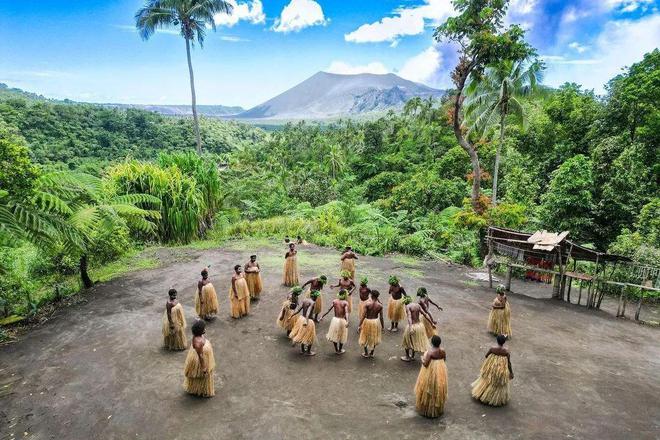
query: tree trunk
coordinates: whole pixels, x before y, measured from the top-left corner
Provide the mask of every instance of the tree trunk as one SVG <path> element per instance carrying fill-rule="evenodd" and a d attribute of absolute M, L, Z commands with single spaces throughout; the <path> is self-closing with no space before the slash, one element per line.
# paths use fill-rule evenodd
<path fill-rule="evenodd" d="M 480 192 L 481 172 L 479 160 L 477 152 L 474 147 L 464 136 L 461 125 L 460 113 L 462 104 L 462 92 L 468 77 L 472 69 L 469 64 L 461 70 L 461 74 L 456 81 L 457 90 L 454 102 L 453 117 L 453 130 L 456 138 L 459 144 L 469 155 L 473 172 L 473 178 L 471 194 L 471 201 L 473 208 L 477 213 L 481 213 L 482 210 L 479 202 Z M 458 63 L 464 63 L 467 61 L 463 60 Z"/>
<path fill-rule="evenodd" d="M 80 258 L 79 262 L 79 266 L 80 274 L 83 285 L 85 289 L 91 288 L 94 284 L 90 277 L 88 273 L 88 258 L 86 254 L 83 254 Z"/>
<path fill-rule="evenodd" d="M 197 113 L 196 102 L 196 97 L 194 81 L 194 76 L 191 59 L 190 46 L 190 40 L 186 37 L 186 45 L 187 59 L 189 71 L 190 82 L 192 101 L 192 110 L 194 122 L 194 128 L 196 139 L 197 148 L 197 152 L 200 156 L 202 153 L 202 148 L 198 117 Z"/>
<path fill-rule="evenodd" d="M 492 201 L 492 205 L 496 205 L 497 201 L 498 179 L 501 151 L 504 139 L 504 131 L 505 125 L 504 114 L 502 114 L 500 120 L 500 131 L 499 142 L 496 151 L 493 178 Z"/>

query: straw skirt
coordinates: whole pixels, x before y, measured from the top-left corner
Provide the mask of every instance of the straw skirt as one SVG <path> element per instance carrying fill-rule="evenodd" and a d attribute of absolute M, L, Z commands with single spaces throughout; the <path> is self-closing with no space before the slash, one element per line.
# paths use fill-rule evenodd
<path fill-rule="evenodd" d="M 238 278 L 235 282 L 237 297 L 235 296 L 231 285 L 229 289 L 230 313 L 232 318 L 240 318 L 247 315 L 250 311 L 250 295 L 247 283 L 244 278 Z"/>
<path fill-rule="evenodd" d="M 171 308 L 171 314 L 172 321 L 174 328 L 171 330 L 167 315 L 167 311 L 164 312 L 162 322 L 162 333 L 164 340 L 164 347 L 169 350 L 184 350 L 187 345 L 187 339 L 185 334 L 186 322 L 181 304 L 180 303 Z"/>
<path fill-rule="evenodd" d="M 299 284 L 299 277 L 297 261 L 297 256 L 292 256 L 285 259 L 284 267 L 283 272 L 283 283 L 285 286 L 292 287 Z"/>
<path fill-rule="evenodd" d="M 403 344 L 402 344 L 405 349 L 411 349 L 417 352 L 425 352 L 428 348 L 428 340 L 424 326 L 421 322 L 406 326 L 403 336 Z"/>
<path fill-rule="evenodd" d="M 207 373 L 203 374 L 197 353 L 193 347 L 191 346 L 188 352 L 184 368 L 184 375 L 185 377 L 183 386 L 185 391 L 191 394 L 206 397 L 211 397 L 215 395 L 214 382 L 214 377 L 215 361 L 212 347 L 210 341 L 207 340 L 204 345 L 202 354 L 207 368 Z"/>
<path fill-rule="evenodd" d="M 485 404 L 493 406 L 501 406 L 507 404 L 510 398 L 510 391 L 509 386 L 510 378 L 507 357 L 491 354 L 484 360 L 480 370 L 480 375 L 478 379 L 472 383 L 472 389 L 471 393 L 474 398 Z"/>
<path fill-rule="evenodd" d="M 439 417 L 443 412 L 448 393 L 447 378 L 447 369 L 444 359 L 433 359 L 427 367 L 421 366 L 415 386 L 416 406 L 418 413 L 426 417 L 433 418 Z"/>
<path fill-rule="evenodd" d="M 488 331 L 496 335 L 501 334 L 511 336 L 510 315 L 510 310 L 507 314 L 507 309 L 497 308 L 492 308 L 489 315 L 488 326 Z"/>
<path fill-rule="evenodd" d="M 263 288 L 262 278 L 260 272 L 245 272 L 245 278 L 247 283 L 250 296 L 251 299 L 257 299 L 259 298 Z"/>
<path fill-rule="evenodd" d="M 427 338 L 430 339 L 433 335 L 437 335 L 438 333 L 438 329 L 433 327 L 432 323 L 427 319 L 425 319 L 427 318 L 423 316 L 422 315 L 421 320 L 424 326 Z"/>
<path fill-rule="evenodd" d="M 351 258 L 347 258 L 341 261 L 341 271 L 348 271 L 350 274 L 350 279 L 355 279 L 355 260 Z"/>
<path fill-rule="evenodd" d="M 197 315 L 203 318 L 212 316 L 218 313 L 219 309 L 219 305 L 216 292 L 212 283 L 206 283 L 201 290 L 201 295 L 203 303 L 200 304 L 200 295 L 195 294 L 195 308 Z"/>
<path fill-rule="evenodd" d="M 345 344 L 347 340 L 348 333 L 347 326 L 347 322 L 344 318 L 333 317 L 330 324 L 326 339 L 331 342 Z"/>
<path fill-rule="evenodd" d="M 372 349 L 381 343 L 382 335 L 382 331 L 380 321 L 377 317 L 373 319 L 365 319 L 362 321 L 362 325 L 359 337 L 359 345 L 368 349 Z"/>
<path fill-rule="evenodd" d="M 393 322 L 399 322 L 405 318 L 405 306 L 402 298 L 397 300 L 390 297 L 387 309 L 388 319 Z"/>
<path fill-rule="evenodd" d="M 299 316 L 289 336 L 294 343 L 298 343 L 306 345 L 312 345 L 317 342 L 316 336 L 315 322 L 311 319 L 307 319 L 307 325 L 304 324 L 306 320 L 303 316 Z"/>
<path fill-rule="evenodd" d="M 285 300 L 282 305 L 280 312 L 278 315 L 277 324 L 281 329 L 288 331 L 292 330 L 295 323 L 295 317 L 293 320 L 292 317 L 294 311 L 291 309 L 289 300 Z M 282 315 L 282 311 L 284 311 L 283 319 L 279 319 Z"/>

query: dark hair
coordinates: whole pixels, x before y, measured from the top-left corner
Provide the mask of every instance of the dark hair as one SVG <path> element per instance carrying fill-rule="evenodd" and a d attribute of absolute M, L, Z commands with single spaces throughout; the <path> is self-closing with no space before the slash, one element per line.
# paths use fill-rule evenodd
<path fill-rule="evenodd" d="M 379 291 L 374 289 L 375 290 L 371 290 L 370 295 L 374 298 L 378 298 L 379 294 L 380 295 Z"/>
<path fill-rule="evenodd" d="M 257 255 L 252 255 L 250 256 L 251 260 L 252 258 L 256 259 L 257 257 Z"/>
<path fill-rule="evenodd" d="M 293 247 L 296 245 L 292 242 L 290 243 L 289 244 L 289 248 Z"/>
<path fill-rule="evenodd" d="M 434 347 L 438 348 L 441 344 L 441 337 L 437 335 L 433 335 L 431 339 L 431 343 Z"/>
<path fill-rule="evenodd" d="M 198 319 L 193 323 L 192 328 L 192 332 L 194 336 L 200 336 L 204 334 L 205 330 L 206 323 L 202 320 Z"/>
<path fill-rule="evenodd" d="M 497 343 L 501 346 L 505 344 L 507 337 L 502 334 L 498 334 L 496 337 Z"/>
<path fill-rule="evenodd" d="M 204 268 L 201 272 L 201 274 L 204 278 L 205 274 L 206 276 L 208 275 L 208 271 L 207 268 Z"/>
<path fill-rule="evenodd" d="M 168 294 L 170 297 L 178 295 L 177 294 L 177 290 L 173 288 L 171 288 L 170 290 L 169 288 Z"/>

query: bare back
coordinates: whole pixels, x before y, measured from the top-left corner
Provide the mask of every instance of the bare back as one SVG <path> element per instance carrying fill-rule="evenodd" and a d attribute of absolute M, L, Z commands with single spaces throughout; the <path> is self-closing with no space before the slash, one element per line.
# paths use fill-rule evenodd
<path fill-rule="evenodd" d="M 378 318 L 382 311 L 383 307 L 378 301 L 371 301 L 365 305 L 364 309 L 365 319 L 374 319 Z"/>
<path fill-rule="evenodd" d="M 345 300 L 338 299 L 334 299 L 333 302 L 333 306 L 335 317 L 343 319 L 346 319 L 347 312 L 348 306 L 348 302 Z"/>
<path fill-rule="evenodd" d="M 415 303 L 411 303 L 406 306 L 407 310 L 410 316 L 410 317 L 412 324 L 416 324 L 420 322 L 421 307 L 419 304 Z"/>

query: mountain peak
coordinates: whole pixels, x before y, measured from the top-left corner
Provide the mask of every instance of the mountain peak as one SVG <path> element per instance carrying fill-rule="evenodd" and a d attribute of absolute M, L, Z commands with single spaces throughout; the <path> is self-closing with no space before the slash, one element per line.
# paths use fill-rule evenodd
<path fill-rule="evenodd" d="M 320 71 L 290 89 L 271 99 L 236 116 L 237 118 L 252 119 L 325 119 L 339 117 L 354 116 L 370 112 L 401 108 L 411 97 L 441 97 L 445 92 L 404 79 L 393 73 L 381 74 L 366 73 L 354 74 L 340 74 Z"/>

